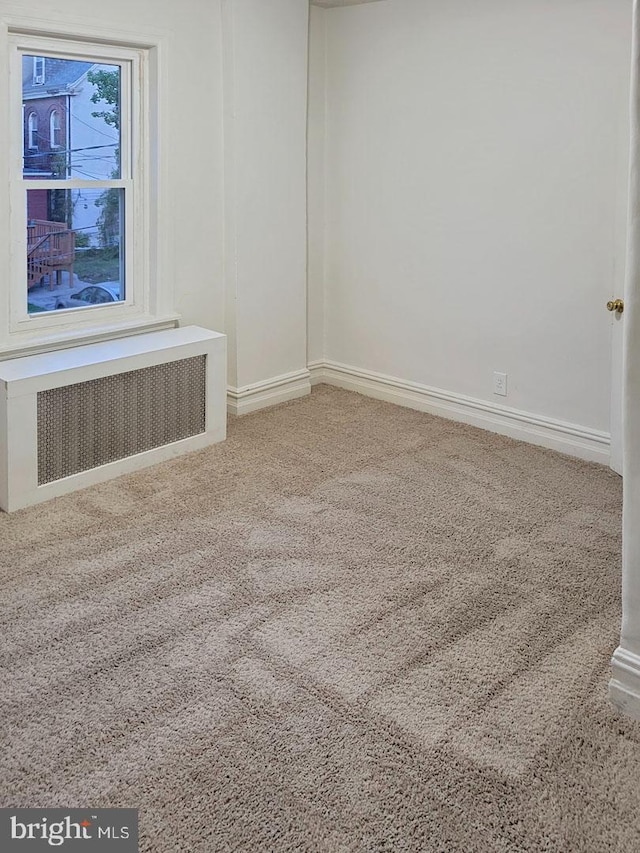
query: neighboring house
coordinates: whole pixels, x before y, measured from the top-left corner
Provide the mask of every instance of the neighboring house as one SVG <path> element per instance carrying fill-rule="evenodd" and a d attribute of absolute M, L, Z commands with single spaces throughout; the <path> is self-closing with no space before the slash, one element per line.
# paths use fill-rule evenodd
<path fill-rule="evenodd" d="M 41 177 L 92 178 L 103 180 L 111 178 L 115 167 L 119 142 L 118 131 L 99 117 L 91 116 L 102 107 L 90 101 L 97 88 L 87 80 L 88 71 L 113 70 L 113 66 L 105 66 L 81 61 L 33 56 L 23 56 L 23 92 L 24 177 L 36 179 Z M 29 220 L 65 222 L 69 229 L 86 235 L 90 245 L 99 244 L 98 218 L 102 209 L 94 204 L 104 191 L 82 189 L 51 191 L 37 189 L 28 192 L 27 215 Z"/>

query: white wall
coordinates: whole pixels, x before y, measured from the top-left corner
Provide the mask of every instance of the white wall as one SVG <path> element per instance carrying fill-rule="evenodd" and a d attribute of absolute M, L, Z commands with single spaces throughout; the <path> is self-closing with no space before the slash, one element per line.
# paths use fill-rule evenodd
<path fill-rule="evenodd" d="M 165 87 L 160 106 L 163 132 L 158 142 L 164 158 L 160 209 L 170 220 L 170 238 L 160 246 L 163 268 L 175 285 L 174 306 L 183 324 L 196 323 L 229 334 L 229 382 L 234 390 L 270 383 L 284 376 L 284 397 L 309 392 L 306 344 L 306 163 L 308 0 L 136 0 L 111 0 L 92 11 L 88 25 L 120 31 L 124 40 L 152 34 L 163 37 L 162 74 Z M 49 0 L 34 0 L 28 4 L 0 0 L 0 13 L 29 16 L 46 30 L 48 19 L 56 30 L 77 18 L 87 22 L 86 0 L 59 0 L 53 13 Z M 5 266 L 9 245 L 0 246 L 0 266 Z"/>
<path fill-rule="evenodd" d="M 446 0 L 388 0 L 327 11 L 312 17 L 312 45 L 318 44 L 326 22 L 327 123 L 326 156 L 325 357 L 330 360 L 608 432 L 611 388 L 611 319 L 603 305 L 613 294 L 617 206 L 620 142 L 628 98 L 631 7 L 629 0 Z M 508 398 L 493 396 L 492 375 L 495 370 L 509 373 Z M 323 100 L 316 95 L 309 103 L 316 110 Z M 318 289 L 317 275 L 309 283 Z"/>
<path fill-rule="evenodd" d="M 306 149 L 308 0 L 224 0 L 225 53 L 224 57 L 227 304 L 229 318 L 235 318 L 235 329 L 230 339 L 229 383 L 235 390 L 271 381 L 280 376 L 306 373 Z"/>

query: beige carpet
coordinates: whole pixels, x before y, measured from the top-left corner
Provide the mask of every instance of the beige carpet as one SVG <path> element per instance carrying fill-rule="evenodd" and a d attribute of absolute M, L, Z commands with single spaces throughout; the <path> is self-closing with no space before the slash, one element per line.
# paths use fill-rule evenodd
<path fill-rule="evenodd" d="M 20 513 L 0 516 L 2 599 L 2 729 L 0 789 L 3 806 L 123 806 L 140 808 L 143 851 L 465 851 L 585 851 L 640 851 L 640 726 L 617 715 L 606 700 L 609 658 L 619 639 L 621 481 L 606 469 L 429 416 L 322 386 L 311 397 L 232 422 L 227 443 Z"/>

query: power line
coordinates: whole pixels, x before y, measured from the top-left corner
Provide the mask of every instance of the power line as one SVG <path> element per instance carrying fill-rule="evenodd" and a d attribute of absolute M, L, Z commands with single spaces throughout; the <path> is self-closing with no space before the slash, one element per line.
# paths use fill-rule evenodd
<path fill-rule="evenodd" d="M 83 151 L 96 150 L 108 148 L 118 148 L 120 144 L 116 143 L 108 145 L 86 146 L 81 148 L 69 149 L 58 148 L 45 151 L 28 154 L 24 154 L 24 159 L 36 157 L 51 156 L 57 156 L 81 152 Z"/>
<path fill-rule="evenodd" d="M 104 180 L 109 180 L 102 177 L 97 176 L 85 171 L 80 168 L 76 166 L 72 166 L 73 170 L 79 172 L 84 175 L 90 178 L 101 181 Z"/>
<path fill-rule="evenodd" d="M 71 115 L 71 119 L 72 123 L 77 122 L 84 125 L 93 131 L 110 139 L 114 139 L 112 135 L 104 133 L 103 131 L 99 130 L 92 125 L 76 116 Z"/>

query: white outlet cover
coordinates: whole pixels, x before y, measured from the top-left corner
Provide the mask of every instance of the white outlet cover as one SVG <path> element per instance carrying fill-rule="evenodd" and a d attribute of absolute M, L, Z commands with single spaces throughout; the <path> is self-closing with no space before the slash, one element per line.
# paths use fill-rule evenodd
<path fill-rule="evenodd" d="M 494 394 L 501 396 L 507 396 L 507 374 L 499 372 L 494 372 Z"/>

